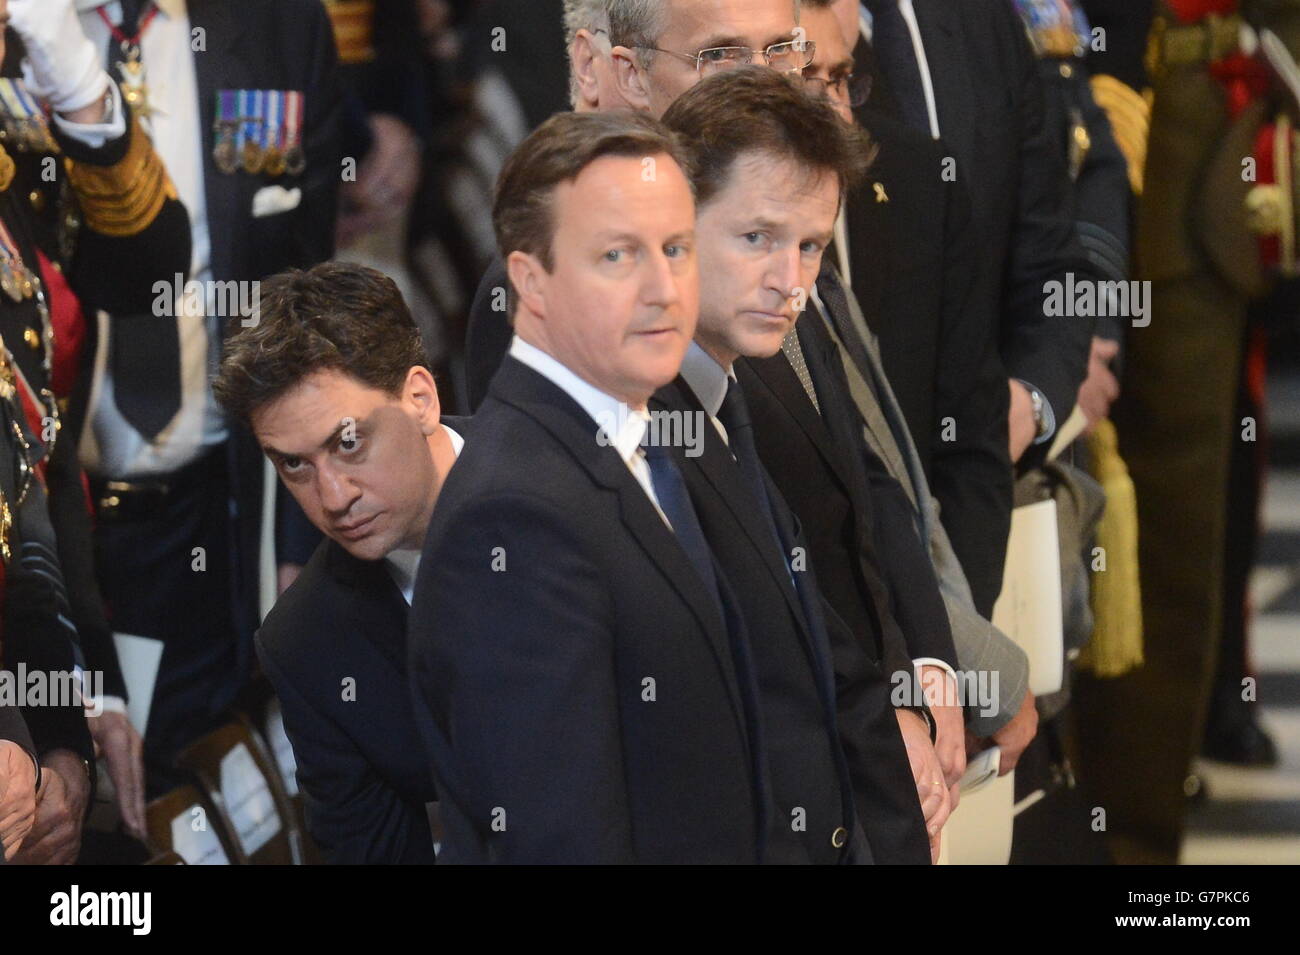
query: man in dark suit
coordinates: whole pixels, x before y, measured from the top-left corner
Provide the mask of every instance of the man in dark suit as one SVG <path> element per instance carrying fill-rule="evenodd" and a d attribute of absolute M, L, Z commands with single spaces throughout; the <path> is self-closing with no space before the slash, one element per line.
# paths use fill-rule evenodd
<path fill-rule="evenodd" d="M 837 270 L 872 271 L 874 279 L 890 284 L 896 276 L 879 274 L 879 264 L 860 261 L 861 243 L 846 245 L 840 218 L 836 244 L 823 259 L 806 317 L 776 355 L 739 361 L 737 371 L 754 411 L 758 452 L 813 541 L 826 594 L 844 618 L 856 622 L 877 598 L 871 586 L 874 553 L 888 554 L 887 579 L 908 655 L 916 660 L 937 722 L 937 749 L 949 783 L 954 785 L 964 769 L 966 729 L 1000 743 L 1008 771 L 1033 733 L 1025 654 L 977 611 L 970 586 L 934 504 L 919 451 L 885 373 L 875 339 L 852 292 L 840 280 Z M 943 299 L 968 282 L 946 249 L 962 231 L 949 232 L 950 207 L 941 217 L 916 202 L 923 195 L 944 202 L 925 182 L 916 190 L 911 180 L 880 182 L 882 156 L 893 171 L 918 163 L 930 141 L 886 120 L 883 140 L 874 140 L 868 181 L 844 200 L 867 196 L 877 209 L 910 212 L 912 217 L 877 216 L 877 225 L 886 234 L 869 236 L 878 255 L 899 246 L 930 262 L 943 278 L 928 285 L 953 289 L 943 295 L 921 294 L 906 262 L 894 262 L 918 308 L 911 346 L 937 363 L 936 343 L 947 338 L 975 350 L 964 314 L 944 316 Z M 808 0 L 800 23 L 817 47 L 817 59 L 803 72 L 806 84 L 823 92 L 845 122 L 853 123 L 854 65 L 830 3 Z M 953 456 L 973 472 L 972 491 L 996 502 L 980 482 L 1009 487 L 1004 408 L 962 420 L 956 430 L 994 435 Z M 991 339 L 984 341 L 984 361 L 945 349 L 944 376 L 972 409 L 1005 400 L 1006 389 Z M 954 667 L 988 691 L 955 702 Z M 912 394 L 935 401 L 908 371 Z M 930 367 L 931 393 L 940 369 Z M 973 373 L 991 364 L 992 375 Z"/>
<path fill-rule="evenodd" d="M 1064 280 L 1067 272 L 1089 281 L 1104 278 L 1085 254 L 1074 228 L 1067 171 L 1044 118 L 1044 103 L 1037 63 L 1022 25 L 1008 0 L 906 0 L 868 0 L 862 4 L 862 36 L 871 43 L 882 81 L 871 99 L 883 103 L 907 125 L 944 142 L 949 152 L 931 173 L 966 183 L 972 203 L 974 228 L 981 244 L 972 301 L 990 309 L 1004 365 L 1010 378 L 1009 450 L 1013 460 L 1029 465 L 1042 461 L 1056 428 L 1068 418 L 1087 369 L 1094 320 L 1052 317 L 1044 309 L 1044 283 Z"/>
<path fill-rule="evenodd" d="M 690 153 L 699 206 L 697 240 L 702 275 L 699 325 L 677 382 L 660 393 L 669 422 L 690 413 L 706 421 L 693 430 L 701 436 L 684 458 L 686 476 L 706 535 L 728 579 L 734 583 L 755 637 L 760 679 L 776 688 L 776 699 L 798 699 L 808 665 L 833 652 L 840 689 L 828 702 L 840 709 L 841 734 L 863 824 L 876 862 L 926 862 L 925 826 L 929 825 L 933 855 L 948 811 L 947 787 L 921 718 L 914 712 L 901 711 L 895 724 L 888 698 L 890 684 L 874 665 L 875 650 L 883 614 L 858 613 L 856 631 L 824 603 L 811 569 L 822 557 L 797 533 L 797 522 L 761 462 L 754 441 L 767 421 L 749 419 L 745 390 L 733 371 L 740 356 L 772 357 L 795 325 L 804 292 L 813 282 L 834 230 L 842 192 L 864 171 L 869 143 L 856 129 L 840 122 L 829 106 L 774 70 L 736 69 L 709 78 L 679 97 L 664 115 L 665 124 L 680 134 Z M 913 780 L 898 726 L 913 719 L 920 730 L 918 776 Z M 771 735 L 793 744 L 799 727 L 793 720 L 773 718 Z M 941 609 L 930 623 L 952 656 L 951 641 Z M 910 686 L 912 661 L 904 659 L 901 672 Z M 816 752 L 812 741 L 804 739 L 803 751 Z M 921 553 L 914 532 L 911 551 Z"/>
<path fill-rule="evenodd" d="M 257 637 L 258 656 L 281 701 L 286 729 L 294 749 L 311 835 L 329 860 L 336 863 L 432 863 L 435 855 L 425 806 L 436 798 L 409 704 L 406 659 L 407 612 L 420 547 L 440 489 L 463 443 L 462 435 L 440 419 L 437 391 L 414 322 L 393 281 L 362 266 L 329 263 L 276 276 L 263 285 L 260 322 L 232 338 L 214 389 L 231 414 L 249 422 L 261 446 L 308 517 L 326 538 L 267 618 Z"/>
<path fill-rule="evenodd" d="M 97 511 L 95 542 L 101 584 L 115 631 L 160 640 L 164 648 L 144 744 L 151 792 L 176 782 L 168 767 L 179 748 L 220 721 L 245 684 L 253 665 L 252 633 L 276 592 L 275 570 L 261 556 L 263 522 L 273 521 L 281 590 L 319 539 L 286 493 L 273 509 L 263 507 L 266 465 L 248 429 L 224 418 L 211 393 L 210 377 L 229 329 L 253 320 L 254 281 L 285 268 L 310 266 L 331 256 L 341 170 L 334 34 L 320 0 L 124 0 L 120 3 L 78 4 L 81 24 L 114 76 L 122 76 L 190 216 L 194 246 L 190 274 L 203 293 L 172 289 L 160 296 L 152 314 L 115 315 L 110 334 L 102 340 L 83 455 Z"/>
<path fill-rule="evenodd" d="M 786 860 L 849 861 L 867 852 L 829 747 L 799 758 L 830 789 L 810 793 L 805 832 L 790 824 L 776 780 L 791 780 L 790 753 L 768 735 L 771 702 L 757 673 L 762 666 L 730 583 L 710 550 L 671 448 L 654 442 L 641 449 L 652 393 L 675 378 L 695 327 L 699 285 L 693 249 L 694 207 L 679 145 L 644 113 L 558 114 L 527 139 L 504 167 L 493 220 L 516 298 L 514 342 L 475 420 L 475 436 L 445 484 L 426 542 L 413 605 L 410 648 L 417 718 L 434 765 L 446 830 L 444 852 L 448 860 L 520 862 L 749 862 Z M 815 726 L 824 715 L 799 709 L 800 726 Z M 772 841 L 783 823 L 795 838 Z"/>
<path fill-rule="evenodd" d="M 773 0 L 750 7 L 736 2 L 713 3 L 706 0 L 672 0 L 655 17 L 655 8 L 616 0 L 605 10 L 587 8 L 585 21 L 578 2 L 565 10 L 576 110 L 602 110 L 632 107 L 656 113 L 702 75 L 683 51 L 704 49 L 722 40 L 755 50 L 796 34 L 795 9 L 784 0 Z M 910 672 L 913 658 L 943 658 L 955 665 L 945 619 L 934 611 L 937 602 L 913 587 L 897 562 L 870 560 L 863 566 L 865 591 L 853 599 L 866 601 L 848 621 L 870 655 L 887 673 Z M 471 310 L 466 361 L 471 406 L 476 406 L 510 344 L 509 327 L 504 310 L 508 300 L 504 268 L 499 258 L 487 269 Z M 913 532 L 903 511 L 882 527 L 879 546 L 869 530 L 865 540 L 885 554 L 909 546 Z M 913 713 L 900 716 L 919 762 L 924 762 L 926 730 Z M 962 745 L 960 728 L 946 741 L 951 758 L 944 761 L 957 774 Z M 892 612 L 888 608 L 890 583 L 899 601 Z M 601 40 L 620 39 L 616 48 L 598 42 L 592 31 L 599 33 Z M 895 613 L 904 619 L 906 635 L 894 621 Z M 648 47 L 670 48 L 675 55 L 655 52 Z M 754 52 L 754 63 L 764 62 L 764 56 Z M 900 543 L 893 539 L 900 532 L 905 535 Z M 869 518 L 862 526 L 872 528 Z"/>

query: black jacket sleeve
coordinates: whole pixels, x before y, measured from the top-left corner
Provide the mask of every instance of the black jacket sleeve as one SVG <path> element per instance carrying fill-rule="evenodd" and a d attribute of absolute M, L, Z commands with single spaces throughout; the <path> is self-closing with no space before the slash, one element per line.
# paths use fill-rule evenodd
<path fill-rule="evenodd" d="M 336 864 L 431 864 L 436 860 L 426 814 L 401 798 L 394 788 L 381 779 L 342 729 L 317 708 L 300 689 L 261 632 L 256 639 L 259 660 L 280 701 L 286 731 L 293 746 L 310 834 L 329 862 Z"/>
<path fill-rule="evenodd" d="M 1015 190 L 1016 212 L 1004 283 L 1001 351 L 1009 376 L 1032 382 L 1043 393 L 1053 409 L 1058 424 L 1063 424 L 1076 403 L 1077 390 L 1085 375 L 1094 323 L 1091 317 L 1064 317 L 1045 314 L 1045 284 L 1050 281 L 1065 282 L 1068 272 L 1089 281 L 1101 278 L 1081 247 L 1075 228 L 1066 163 L 1045 119 L 1044 95 L 1036 58 L 1012 5 L 1002 2 L 988 5 L 998 16 L 997 28 L 1009 32 L 1007 46 L 1013 58 L 1009 66 L 1019 148 L 1019 181 Z M 1042 458 L 1049 442 L 1031 448 L 1030 458 Z"/>
<path fill-rule="evenodd" d="M 973 294 L 978 258 L 978 237 L 973 227 L 970 202 L 964 185 L 958 180 L 945 189 L 943 303 L 937 346 L 934 413 L 937 432 L 931 438 L 930 484 L 932 493 L 940 505 L 940 517 L 970 584 L 977 610 L 988 618 L 1001 588 L 1012 503 L 1012 478 L 1008 432 L 1009 395 L 1006 371 L 998 354 L 994 317 L 981 297 Z"/>

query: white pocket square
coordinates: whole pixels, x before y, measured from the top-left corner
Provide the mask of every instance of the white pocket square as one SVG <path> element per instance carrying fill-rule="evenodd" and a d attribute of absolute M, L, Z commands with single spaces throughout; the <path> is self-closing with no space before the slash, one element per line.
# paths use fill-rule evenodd
<path fill-rule="evenodd" d="M 299 205 L 302 197 L 301 188 L 297 187 L 289 190 L 279 185 L 270 185 L 259 189 L 253 197 L 252 214 L 255 218 L 265 217 L 293 210 Z"/>

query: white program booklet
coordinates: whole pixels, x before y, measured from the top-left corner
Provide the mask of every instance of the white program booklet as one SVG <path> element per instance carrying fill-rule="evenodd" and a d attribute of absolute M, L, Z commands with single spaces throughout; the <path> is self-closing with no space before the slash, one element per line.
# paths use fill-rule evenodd
<path fill-rule="evenodd" d="M 1037 697 L 1061 690 L 1064 664 L 1063 627 L 1059 539 L 1055 500 L 1049 499 L 1013 509 L 1005 566 L 1003 588 L 994 608 L 992 622 L 1015 641 L 1028 654 L 1030 688 Z"/>
<path fill-rule="evenodd" d="M 943 830 L 939 860 L 940 865 L 1006 865 L 1010 858 L 1013 831 L 1014 771 L 998 777 L 1000 766 L 1000 748 L 995 746 L 983 751 L 970 760 L 960 783 L 960 799 Z"/>

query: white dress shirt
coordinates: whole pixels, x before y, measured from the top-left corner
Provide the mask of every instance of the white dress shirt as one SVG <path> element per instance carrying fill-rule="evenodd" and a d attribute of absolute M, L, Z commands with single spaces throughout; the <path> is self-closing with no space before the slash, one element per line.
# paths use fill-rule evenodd
<path fill-rule="evenodd" d="M 209 386 L 219 358 L 218 319 L 205 316 L 202 309 L 185 308 L 187 297 L 180 288 L 175 307 L 179 325 L 182 403 L 175 417 L 151 443 L 122 418 L 114 400 L 113 383 L 107 360 L 112 325 L 104 314 L 99 315 L 100 341 L 95 363 L 90 400 L 90 424 L 83 437 L 80 455 L 87 470 L 103 477 L 128 478 L 169 473 L 196 459 L 206 449 L 227 439 L 226 422 Z M 186 0 L 155 0 L 158 10 L 141 37 L 141 51 L 153 114 L 148 125 L 151 139 L 189 215 L 192 233 L 191 280 L 203 283 L 211 281 L 211 247 L 206 210 L 202 133 L 207 106 L 199 103 Z M 103 52 L 105 65 L 116 44 L 97 11 L 101 6 L 114 25 L 121 22 L 121 5 L 116 1 L 76 0 L 81 24 L 88 38 Z"/>
<path fill-rule="evenodd" d="M 680 374 L 699 400 L 714 426 L 729 448 L 729 436 L 718 416 L 726 396 L 729 380 L 735 377 L 731 369 L 723 369 L 697 342 L 692 341 L 683 360 Z"/>
<path fill-rule="evenodd" d="M 385 558 L 391 576 L 401 592 L 408 606 L 412 603 L 414 586 L 422 551 L 418 549 L 399 549 L 390 552 Z M 464 446 L 464 438 L 450 427 L 443 425 L 451 441 L 454 456 L 458 458 Z"/>
<path fill-rule="evenodd" d="M 649 423 L 649 413 L 644 409 L 630 409 L 627 404 L 607 394 L 584 380 L 547 353 L 525 341 L 516 334 L 508 351 L 511 356 L 545 377 L 568 395 L 588 413 L 596 424 L 600 440 L 614 448 L 666 523 L 671 527 L 658 502 L 648 465 L 640 446 Z"/>

